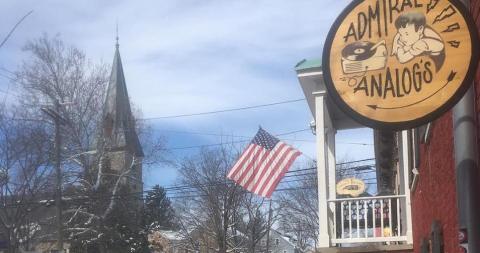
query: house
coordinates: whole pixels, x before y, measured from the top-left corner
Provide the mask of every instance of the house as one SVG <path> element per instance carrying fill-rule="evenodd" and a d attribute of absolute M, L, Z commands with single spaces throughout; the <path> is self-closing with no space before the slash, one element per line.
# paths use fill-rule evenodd
<path fill-rule="evenodd" d="M 178 232 L 174 231 L 156 230 L 158 231 L 154 231 L 148 235 L 148 240 L 152 253 L 180 253 L 185 252 L 182 246 L 184 242 L 184 238 L 182 234 Z"/>
<path fill-rule="evenodd" d="M 153 253 L 215 253 L 217 248 L 215 240 L 210 236 L 204 233 L 197 229 L 192 229 L 187 232 L 185 231 L 180 231 L 160 230 L 154 231 L 148 235 L 148 239 L 150 247 Z"/>
<path fill-rule="evenodd" d="M 301 252 L 296 245 L 294 239 L 283 234 L 275 229 L 270 229 L 269 236 L 265 235 L 260 241 L 257 251 L 259 252 L 278 253 L 299 253 Z M 268 241 L 268 249 L 267 246 L 267 239 Z"/>
<path fill-rule="evenodd" d="M 188 235 L 181 232 L 175 231 L 158 230 L 151 233 L 148 237 L 149 242 L 152 252 L 158 253 L 162 252 L 169 253 L 213 253 L 217 252 L 215 242 L 212 237 L 206 235 L 198 230 L 191 230 Z M 256 247 L 256 252 L 283 253 L 303 253 L 297 247 L 294 239 L 288 236 L 283 234 L 277 230 L 271 228 L 270 233 L 268 238 L 267 235 L 260 239 Z M 239 247 L 234 251 L 240 253 L 249 251 L 245 248 L 247 247 Z M 241 238 L 245 239 L 243 234 L 237 231 L 237 235 Z"/>

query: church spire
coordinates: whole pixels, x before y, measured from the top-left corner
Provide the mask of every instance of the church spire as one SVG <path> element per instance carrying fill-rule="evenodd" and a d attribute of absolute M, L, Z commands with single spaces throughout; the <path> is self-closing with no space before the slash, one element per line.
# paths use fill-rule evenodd
<path fill-rule="evenodd" d="M 117 50 L 119 47 L 119 39 L 118 24 L 118 20 L 116 23 L 116 43 L 115 45 Z"/>
<path fill-rule="evenodd" d="M 135 120 L 132 114 L 121 59 L 119 51 L 118 38 L 118 33 L 117 35 L 116 48 L 109 83 L 107 89 L 103 111 L 103 136 L 109 149 L 121 151 L 122 150 L 127 151 L 138 157 L 143 157 L 144 155 L 135 128 Z"/>

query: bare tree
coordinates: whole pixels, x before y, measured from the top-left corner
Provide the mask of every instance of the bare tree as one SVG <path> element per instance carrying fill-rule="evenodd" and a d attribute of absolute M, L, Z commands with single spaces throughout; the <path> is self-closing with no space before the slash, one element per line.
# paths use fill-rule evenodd
<path fill-rule="evenodd" d="M 51 198 L 52 196 L 44 195 L 51 188 L 50 179 L 51 170 L 49 164 L 49 152 L 52 148 L 45 128 L 35 122 L 20 120 L 11 120 L 13 115 L 0 108 L 0 202 L 2 207 L 0 209 L 0 229 L 5 235 L 8 242 L 8 252 L 12 253 L 17 252 L 21 248 L 29 251 L 30 243 L 35 238 L 40 227 L 38 222 L 35 218 L 42 205 L 40 200 L 44 198 Z M 20 110 L 13 114 L 16 117 L 21 117 L 22 113 Z"/>
<path fill-rule="evenodd" d="M 247 244 L 248 252 L 254 253 L 260 248 L 258 244 L 267 234 L 273 223 L 275 223 L 275 217 L 271 217 L 272 213 L 271 212 L 269 218 L 269 209 L 264 207 L 266 202 L 264 198 L 258 197 L 251 193 L 248 193 L 245 198 L 242 209 L 246 211 L 244 216 L 242 230 L 246 236 L 247 240 Z"/>
<path fill-rule="evenodd" d="M 100 154 L 92 166 L 96 172 L 92 177 L 81 180 L 78 187 L 73 188 L 70 195 L 68 208 L 63 213 L 68 217 L 65 223 L 69 238 L 77 246 L 92 248 L 92 247 L 101 252 L 138 252 L 138 248 L 146 246 L 138 242 L 137 246 L 140 247 L 132 250 L 128 247 L 135 243 L 133 240 L 141 240 L 141 237 L 135 236 L 140 225 L 137 221 L 139 220 L 138 203 L 141 198 L 141 193 L 132 193 L 129 189 L 125 182 L 130 176 L 135 167 L 139 165 L 140 160 L 133 158 L 130 165 L 121 170 L 113 171 L 103 164 L 104 156 Z M 127 241 L 132 239 L 131 243 Z"/>
<path fill-rule="evenodd" d="M 316 247 L 318 236 L 318 204 L 317 181 L 316 175 L 313 172 L 312 175 L 304 175 L 300 176 L 302 180 L 295 186 L 296 189 L 286 191 L 279 196 L 280 208 L 279 206 L 280 225 L 283 231 L 293 235 L 297 241 L 297 245 L 300 249 L 304 250 L 312 246 Z"/>
<path fill-rule="evenodd" d="M 82 246 L 89 247 L 93 245 L 103 251 L 110 245 L 121 247 L 126 245 L 117 242 L 129 241 L 126 235 L 139 235 L 138 231 L 133 231 L 141 225 L 134 222 L 128 224 L 121 221 L 137 221 L 131 218 L 139 213 L 132 205 L 138 207 L 142 200 L 141 188 L 132 193 L 126 182 L 133 179 L 132 174 L 144 161 L 138 157 L 133 157 L 121 168 L 112 168 L 108 155 L 106 140 L 100 135 L 102 123 L 102 110 L 108 77 L 108 67 L 103 64 L 92 64 L 81 50 L 64 44 L 58 36 L 50 37 L 45 34 L 38 39 L 29 41 L 23 49 L 32 56 L 21 65 L 16 73 L 15 81 L 21 86 L 21 99 L 13 107 L 21 107 L 27 118 L 47 120 L 46 116 L 40 113 L 40 108 L 50 106 L 58 102 L 61 105 L 58 112 L 67 122 L 62 129 L 62 160 L 64 200 L 64 231 L 68 239 Z M 153 129 L 145 122 L 137 121 L 136 127 L 140 137 L 145 143 L 144 147 L 147 164 L 153 164 L 163 162 L 164 141 L 153 133 Z"/>
<path fill-rule="evenodd" d="M 238 186 L 227 180 L 226 175 L 232 164 L 234 157 L 235 156 L 224 147 L 218 149 L 202 150 L 199 155 L 186 159 L 180 166 L 180 175 L 182 184 L 190 186 L 184 194 L 188 193 L 194 197 L 184 199 L 182 208 L 179 212 L 182 223 L 183 230 L 187 236 L 193 231 L 200 231 L 204 237 L 203 246 L 210 247 L 218 250 L 218 252 L 223 253 L 237 250 L 245 243 L 239 239 L 238 227 L 241 217 L 240 209 L 245 195 L 243 190 Z"/>
<path fill-rule="evenodd" d="M 40 108 L 52 105 L 57 101 L 62 105 L 60 113 L 70 124 L 66 125 L 62 132 L 67 133 L 63 137 L 63 156 L 69 157 L 89 151 L 94 146 L 98 131 L 97 125 L 100 121 L 105 90 L 108 80 L 108 69 L 106 65 L 91 64 L 82 51 L 72 46 L 66 46 L 58 36 L 52 38 L 45 34 L 38 39 L 27 42 L 23 49 L 32 56 L 22 64 L 16 74 L 16 82 L 20 84 L 23 89 L 21 93 L 23 100 L 18 102 L 27 109 L 32 118 L 48 119 L 40 113 Z M 74 160 L 84 168 L 88 168 L 87 155 L 77 155 Z M 69 168 L 68 160 L 63 168 Z"/>

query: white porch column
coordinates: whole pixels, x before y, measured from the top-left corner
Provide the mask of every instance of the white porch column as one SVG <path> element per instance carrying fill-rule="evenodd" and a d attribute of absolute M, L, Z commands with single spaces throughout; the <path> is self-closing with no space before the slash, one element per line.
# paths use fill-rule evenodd
<path fill-rule="evenodd" d="M 405 206 L 403 206 L 403 214 L 402 221 L 403 219 L 402 225 L 406 227 L 406 231 L 407 241 L 408 244 L 413 244 L 412 220 L 411 201 L 411 195 L 409 181 L 409 173 L 412 168 L 410 166 L 410 159 L 414 159 L 409 156 L 409 136 L 408 131 L 404 130 L 404 131 L 400 132 L 401 138 L 401 146 L 402 148 L 400 156 L 401 157 L 400 164 L 400 177 L 401 194 L 405 194 Z"/>
<path fill-rule="evenodd" d="M 336 131 L 333 127 L 333 125 L 330 125 L 327 130 L 327 155 L 328 175 L 328 179 L 327 183 L 328 189 L 328 194 L 327 196 L 328 200 L 332 200 L 336 199 L 336 167 L 335 144 L 335 137 Z M 334 202 L 329 202 L 329 219 L 330 223 L 329 224 L 330 228 L 329 232 L 331 237 L 336 237 L 336 207 Z"/>
<path fill-rule="evenodd" d="M 327 195 L 328 191 L 327 184 L 327 168 L 325 130 L 325 115 L 326 109 L 325 96 L 325 92 L 319 92 L 314 94 L 315 96 L 315 103 L 316 113 L 315 117 L 316 127 L 317 160 L 318 197 L 319 213 L 319 225 L 318 248 L 326 248 L 330 247 L 330 240 L 329 231 Z"/>

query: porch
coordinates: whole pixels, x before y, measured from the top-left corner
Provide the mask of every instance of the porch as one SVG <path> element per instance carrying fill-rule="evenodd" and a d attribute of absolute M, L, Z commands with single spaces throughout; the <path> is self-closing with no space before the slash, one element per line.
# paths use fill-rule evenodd
<path fill-rule="evenodd" d="M 320 60 L 307 61 L 305 60 L 296 65 L 296 72 L 314 119 L 311 125 L 316 135 L 317 151 L 317 165 L 319 216 L 319 252 L 360 252 L 407 251 L 412 250 L 412 232 L 409 181 L 409 173 L 408 136 L 406 132 L 393 133 L 395 146 L 395 160 L 388 169 L 392 174 L 392 178 L 388 183 L 390 191 L 377 191 L 360 195 L 339 194 L 337 187 L 340 180 L 345 178 L 339 178 L 335 154 L 335 136 L 338 130 L 345 130 L 365 127 L 352 120 L 345 114 L 330 100 L 324 84 Z M 372 166 L 372 173 L 377 177 L 381 174 L 376 166 Z M 347 192 L 359 186 L 353 185 L 346 185 Z M 353 176 L 351 180 L 358 180 Z"/>

